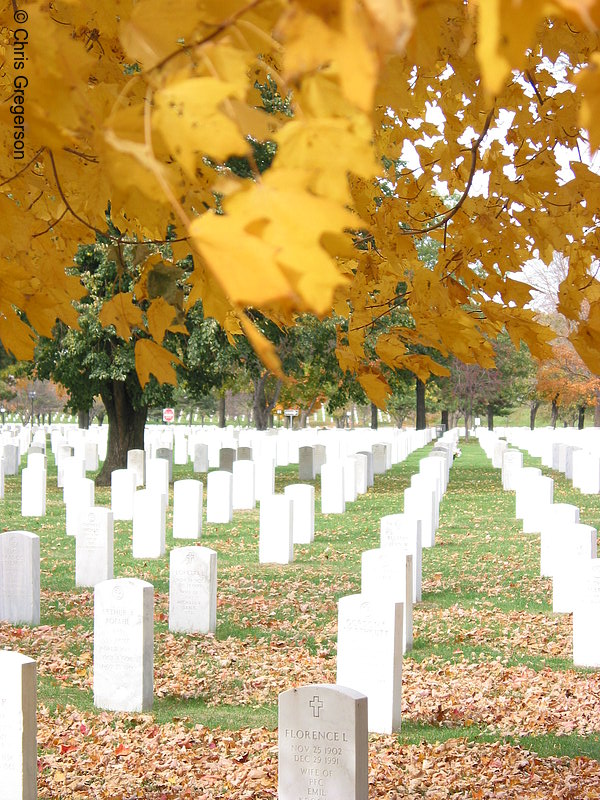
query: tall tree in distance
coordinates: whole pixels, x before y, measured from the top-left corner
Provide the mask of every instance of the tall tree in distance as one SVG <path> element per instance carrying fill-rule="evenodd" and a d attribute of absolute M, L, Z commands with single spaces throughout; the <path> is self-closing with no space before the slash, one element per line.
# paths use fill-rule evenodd
<path fill-rule="evenodd" d="M 104 242 L 82 246 L 77 254 L 73 270 L 79 277 L 86 293 L 77 304 L 78 328 L 68 328 L 62 323 L 56 323 L 53 338 L 41 338 L 36 351 L 36 370 L 39 377 L 50 378 L 65 387 L 69 396 L 67 405 L 75 412 L 92 408 L 95 396 L 99 395 L 105 407 L 109 425 L 107 457 L 96 480 L 99 485 L 109 485 L 112 470 L 126 467 L 128 449 L 143 449 L 145 425 L 149 406 L 165 404 L 170 397 L 172 386 L 160 386 L 154 377 L 149 379 L 143 389 L 136 368 L 135 351 L 147 326 L 153 329 L 156 340 L 162 341 L 167 330 L 182 329 L 176 319 L 176 306 L 179 294 L 184 295 L 176 286 L 177 279 L 183 277 L 183 272 L 176 267 L 147 274 L 145 282 L 137 281 L 139 295 L 145 294 L 144 300 L 133 302 L 129 291 L 139 269 L 136 259 L 138 245 L 116 251 Z M 166 302 L 163 297 L 157 303 L 153 297 L 156 283 L 161 281 L 161 291 L 167 292 L 166 283 L 171 282 L 169 297 L 175 305 Z M 178 361 L 177 357 L 171 353 L 171 360 Z M 152 370 L 151 362 L 145 369 Z"/>

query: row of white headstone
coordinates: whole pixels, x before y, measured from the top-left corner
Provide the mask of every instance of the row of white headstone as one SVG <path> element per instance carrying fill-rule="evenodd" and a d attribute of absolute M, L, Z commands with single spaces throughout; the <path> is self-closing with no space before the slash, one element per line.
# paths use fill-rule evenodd
<path fill-rule="evenodd" d="M 582 494 L 600 494 L 600 428 L 585 428 L 581 430 L 572 428 L 541 428 L 533 430 L 517 427 L 496 428 L 493 434 L 506 440 L 506 444 L 527 452 L 532 456 L 541 459 L 542 466 L 563 473 Z M 484 438 L 488 431 L 483 431 Z"/>
<path fill-rule="evenodd" d="M 404 514 L 388 516 L 381 520 L 381 549 L 363 553 L 361 595 L 340 599 L 339 611 L 341 638 L 338 642 L 338 684 L 366 681 L 371 699 L 350 687 L 321 685 L 301 687 L 282 693 L 279 704 L 279 800 L 301 796 L 340 796 L 361 800 L 367 797 L 368 730 L 397 730 L 400 725 L 401 670 L 402 652 L 411 647 L 412 605 L 420 596 L 421 570 L 421 519 Z M 97 582 L 94 593 L 94 704 L 107 710 L 140 711 L 153 707 L 153 586 L 143 580 L 124 578 Z M 8 744 L 0 761 L 0 784 L 9 788 L 6 797 L 35 798 L 36 753 L 35 732 L 35 662 L 19 653 L 0 652 L 0 671 L 4 693 L 0 704 L 12 700 L 0 722 L 0 735 Z M 196 546 L 171 550 L 169 628 L 175 631 L 214 632 L 216 624 L 216 552 Z M 0 535 L 0 612 L 15 622 L 39 623 L 39 537 L 27 532 L 15 531 Z M 94 508 L 82 511 L 77 538 L 78 577 L 112 557 L 112 514 L 108 509 Z M 374 677 L 367 668 L 365 654 L 375 652 L 383 669 Z M 428 474 L 433 460 L 423 461 L 420 474 Z M 301 485 L 287 488 L 311 489 L 314 512 L 314 487 Z M 14 737 L 15 728 L 23 732 L 22 738 Z M 359 654 L 363 668 L 356 669 Z"/>
<path fill-rule="evenodd" d="M 422 568 L 422 548 L 434 546 L 436 528 L 439 523 L 439 506 L 447 487 L 456 441 L 451 431 L 419 465 L 419 472 L 411 478 L 411 487 L 405 490 L 404 513 L 385 516 L 380 520 L 380 548 L 363 552 L 361 559 L 361 594 L 341 597 L 338 603 L 337 684 L 357 691 L 368 697 L 368 728 L 369 732 L 390 733 L 401 728 L 402 657 L 413 645 L 413 604 L 421 600 Z M 419 502 L 411 506 L 406 501 L 419 491 Z M 424 529 L 427 533 L 427 539 L 422 538 Z"/>
<path fill-rule="evenodd" d="M 209 548 L 200 546 L 174 547 L 169 554 L 169 629 L 174 632 L 201 633 L 215 632 L 216 626 L 217 553 Z M 37 535 L 27 531 L 8 531 L 0 533 L 0 620 L 13 624 L 38 625 L 40 620 L 40 541 Z M 97 587 L 113 580 L 113 527 L 111 511 L 101 508 L 95 508 L 88 512 L 77 540 L 76 559 L 76 582 L 78 586 Z"/>
<path fill-rule="evenodd" d="M 507 442 L 486 431 L 479 438 L 494 466 L 501 469 L 502 483 L 505 490 L 515 491 L 516 503 L 516 518 L 522 520 L 524 534 L 540 534 L 540 576 L 552 578 L 552 607 L 554 613 L 573 613 L 573 661 L 576 666 L 600 667 L 600 637 L 597 632 L 597 621 L 600 610 L 600 562 L 597 558 L 597 529 L 580 522 L 580 508 L 572 504 L 553 502 L 554 482 L 551 477 L 543 475 L 541 468 L 523 467 L 523 454 L 518 450 L 509 448 Z"/>

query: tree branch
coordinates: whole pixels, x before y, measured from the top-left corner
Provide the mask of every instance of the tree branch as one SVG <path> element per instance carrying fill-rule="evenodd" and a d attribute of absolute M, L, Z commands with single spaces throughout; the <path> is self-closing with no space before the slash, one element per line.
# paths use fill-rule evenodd
<path fill-rule="evenodd" d="M 437 222 L 423 229 L 409 228 L 400 229 L 401 235 L 423 235 L 445 226 L 460 209 L 466 200 L 472 185 L 476 169 L 478 149 L 488 131 L 493 118 L 495 109 L 493 107 L 488 114 L 482 132 L 471 148 L 471 152 L 472 160 L 468 180 L 462 195 L 454 207 L 448 212 Z"/>

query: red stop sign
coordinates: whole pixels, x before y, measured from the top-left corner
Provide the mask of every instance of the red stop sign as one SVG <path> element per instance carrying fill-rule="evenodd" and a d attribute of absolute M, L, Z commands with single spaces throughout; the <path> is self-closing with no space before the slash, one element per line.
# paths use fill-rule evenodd
<path fill-rule="evenodd" d="M 169 423 L 174 421 L 175 413 L 173 408 L 164 408 L 163 411 L 162 415 L 163 421 Z"/>

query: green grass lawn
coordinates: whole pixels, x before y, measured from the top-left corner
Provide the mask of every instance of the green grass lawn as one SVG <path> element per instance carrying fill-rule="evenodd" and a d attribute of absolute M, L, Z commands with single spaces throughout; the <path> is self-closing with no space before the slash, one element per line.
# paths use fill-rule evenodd
<path fill-rule="evenodd" d="M 569 616 L 551 614 L 551 581 L 539 578 L 539 536 L 523 535 L 514 516 L 514 494 L 502 490 L 499 470 L 494 470 L 475 440 L 462 445 L 462 457 L 455 461 L 441 511 L 435 547 L 423 551 L 423 600 L 414 609 L 414 649 L 405 656 L 403 666 L 403 719 L 398 741 L 403 745 L 463 738 L 469 741 L 518 743 L 542 755 L 587 756 L 600 760 L 600 716 L 596 698 L 599 687 L 597 672 L 572 666 Z M 136 576 L 155 586 L 155 704 L 151 715 L 159 725 L 177 720 L 235 731 L 250 727 L 276 728 L 278 692 L 298 682 L 335 682 L 337 598 L 360 591 L 361 552 L 379 545 L 379 517 L 403 511 L 403 492 L 429 448 L 423 448 L 376 480 L 375 487 L 350 506 L 344 515 L 316 515 L 314 544 L 296 547 L 293 565 L 284 566 L 258 564 L 258 511 L 236 512 L 234 521 L 226 525 L 204 524 L 201 543 L 218 552 L 218 604 L 216 637 L 168 633 L 168 555 L 158 560 L 134 560 L 131 556 L 131 522 L 115 523 L 115 577 Z M 38 660 L 39 702 L 52 715 L 72 707 L 94 716 L 91 686 L 93 592 L 74 588 L 75 541 L 65 535 L 65 514 L 53 459 L 49 458 L 47 515 L 44 519 L 21 518 L 19 479 L 6 477 L 5 499 L 0 502 L 0 530 L 30 530 L 41 537 L 41 625 L 38 630 L 0 624 L 0 645 L 25 652 Z M 544 470 L 555 479 L 555 501 L 579 504 L 583 523 L 600 525 L 599 499 L 579 494 L 560 474 Z M 298 480 L 297 465 L 276 470 L 276 492 Z M 172 491 L 167 524 L 167 549 L 191 542 L 171 538 Z M 110 505 L 109 489 L 96 489 L 96 504 Z M 175 479 L 193 476 L 190 466 L 174 468 Z M 525 456 L 526 465 L 539 465 L 539 460 Z M 319 480 L 314 482 L 319 510 Z M 117 726 L 120 715 L 107 715 Z"/>

